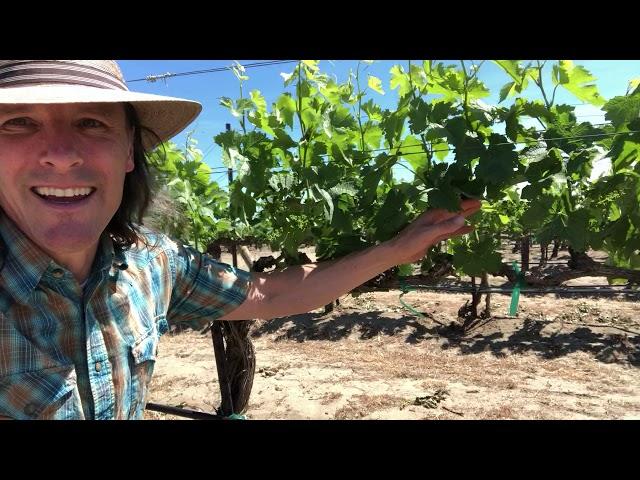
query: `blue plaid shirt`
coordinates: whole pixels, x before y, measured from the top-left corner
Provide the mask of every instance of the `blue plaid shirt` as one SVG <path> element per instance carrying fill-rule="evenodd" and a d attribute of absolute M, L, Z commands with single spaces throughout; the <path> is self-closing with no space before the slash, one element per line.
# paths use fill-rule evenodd
<path fill-rule="evenodd" d="M 156 358 L 159 338 L 174 323 L 188 322 L 195 326 L 201 326 L 233 310 L 243 302 L 250 286 L 250 274 L 221 263 L 188 247 L 180 246 L 163 235 L 143 231 L 147 245 L 141 244 L 124 251 L 117 249 L 107 234 L 102 237 L 89 277 L 83 289 L 69 271 L 57 264 L 33 243 L 0 211 L 0 418 L 31 419 L 141 419 Z"/>

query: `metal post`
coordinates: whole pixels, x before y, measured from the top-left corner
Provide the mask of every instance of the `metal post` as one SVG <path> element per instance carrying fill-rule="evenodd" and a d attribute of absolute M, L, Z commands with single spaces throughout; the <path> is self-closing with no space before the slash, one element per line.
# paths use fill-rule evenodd
<path fill-rule="evenodd" d="M 224 341 L 224 336 L 222 330 L 222 324 L 218 321 L 213 321 L 211 328 L 211 332 L 215 356 L 221 395 L 221 412 L 223 416 L 228 416 L 234 413 L 233 399 L 227 369 L 226 351 Z M 237 256 L 235 243 L 232 243 L 231 250 L 234 267 L 237 267 Z M 232 168 L 228 168 L 229 186 L 233 180 Z M 227 132 L 231 130 L 231 125 L 227 122 L 226 127 Z"/>
<path fill-rule="evenodd" d="M 237 246 L 234 240 L 233 242 L 232 240 L 231 249 L 233 268 L 237 268 L 238 264 L 237 259 Z M 233 181 L 233 169 L 228 167 L 228 182 L 229 188 Z M 226 123 L 226 132 L 231 131 L 231 125 L 228 123 Z"/>

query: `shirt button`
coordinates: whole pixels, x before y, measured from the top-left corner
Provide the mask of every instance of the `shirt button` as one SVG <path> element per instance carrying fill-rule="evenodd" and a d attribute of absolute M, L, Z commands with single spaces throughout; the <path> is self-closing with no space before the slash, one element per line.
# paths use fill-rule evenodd
<path fill-rule="evenodd" d="M 33 403 L 28 403 L 24 408 L 24 413 L 29 416 L 33 416 L 35 413 L 37 409 L 37 406 Z"/>
<path fill-rule="evenodd" d="M 56 278 L 62 278 L 64 275 L 64 271 L 60 269 L 55 269 L 54 271 L 53 269 L 52 275 Z"/>
<path fill-rule="evenodd" d="M 101 362 L 96 362 L 95 365 L 95 370 L 98 372 L 100 372 L 102 368 Z"/>

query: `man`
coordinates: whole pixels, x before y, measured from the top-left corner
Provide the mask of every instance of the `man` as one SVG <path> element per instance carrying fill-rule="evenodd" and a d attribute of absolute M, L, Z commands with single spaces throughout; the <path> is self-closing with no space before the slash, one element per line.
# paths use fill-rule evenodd
<path fill-rule="evenodd" d="M 463 219 L 479 209 L 478 201 L 464 201 L 460 214 L 438 211 L 427 212 L 392 240 L 332 262 L 304 265 L 275 273 L 248 273 L 223 264 L 137 226 L 150 200 L 144 153 L 185 128 L 202 110 L 197 102 L 128 91 L 115 61 L 4 60 L 0 62 L 0 417 L 23 419 L 142 419 L 159 337 L 174 322 L 271 318 L 303 312 L 320 307 L 394 265 L 420 260 L 430 246 L 442 239 L 470 232 Z"/>

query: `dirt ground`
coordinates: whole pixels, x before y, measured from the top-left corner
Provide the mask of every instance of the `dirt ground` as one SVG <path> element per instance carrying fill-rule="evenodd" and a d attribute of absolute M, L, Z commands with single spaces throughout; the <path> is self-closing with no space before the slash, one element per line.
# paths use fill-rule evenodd
<path fill-rule="evenodd" d="M 640 296 L 561 298 L 551 295 L 521 295 L 518 317 L 507 317 L 510 296 L 493 294 L 493 317 L 463 335 L 457 325 L 457 310 L 469 299 L 471 294 L 410 292 L 402 299 L 426 317 L 421 318 L 401 306 L 398 290 L 340 297 L 341 307 L 327 316 L 317 312 L 254 323 L 250 334 L 256 350 L 256 373 L 246 417 L 252 419 L 640 419 Z M 149 402 L 212 412 L 221 403 L 211 336 L 191 330 L 162 337 Z M 177 419 L 181 417 L 146 411 L 146 419 Z M 603 284 L 607 279 L 593 278 L 574 281 L 576 285 Z"/>

